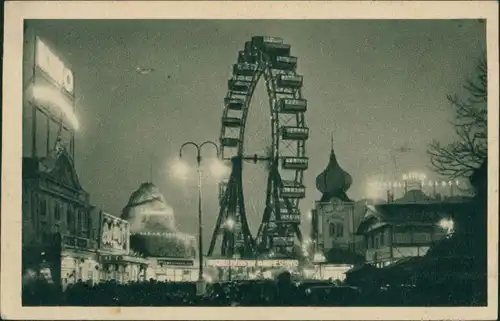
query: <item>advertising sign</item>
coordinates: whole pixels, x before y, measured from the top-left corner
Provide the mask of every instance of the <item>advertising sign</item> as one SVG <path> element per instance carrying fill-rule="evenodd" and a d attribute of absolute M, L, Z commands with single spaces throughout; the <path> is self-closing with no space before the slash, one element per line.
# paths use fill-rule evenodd
<path fill-rule="evenodd" d="M 300 223 L 301 219 L 301 215 L 299 214 L 281 214 L 280 217 L 281 218 L 277 221 L 284 222 L 289 222 Z"/>
<path fill-rule="evenodd" d="M 62 61 L 41 39 L 37 37 L 36 39 L 35 60 L 35 65 L 41 70 L 60 88 L 73 95 L 74 87 L 74 80 L 72 71 L 68 68 L 65 65 Z"/>
<path fill-rule="evenodd" d="M 194 261 L 192 260 L 173 260 L 161 259 L 157 259 L 157 263 L 158 265 L 173 266 L 192 266 L 194 265 Z"/>
<path fill-rule="evenodd" d="M 195 239 L 193 236 L 181 233 L 161 232 L 142 232 L 140 233 L 135 233 L 131 236 L 134 242 L 138 242 L 141 246 L 149 255 L 157 257 L 184 258 L 190 258 L 195 256 L 196 252 L 196 244 Z"/>
<path fill-rule="evenodd" d="M 270 259 L 262 260 L 256 260 L 234 259 L 209 259 L 205 262 L 207 267 L 248 267 L 257 268 L 255 267 L 264 268 L 284 268 L 282 267 L 290 268 L 297 267 L 299 262 L 296 260 L 291 259 L 277 260 Z"/>
<path fill-rule="evenodd" d="M 101 228 L 100 249 L 108 251 L 122 253 L 126 255 L 129 251 L 130 227 L 128 222 L 120 218 L 111 215 L 106 213 L 102 213 Z"/>

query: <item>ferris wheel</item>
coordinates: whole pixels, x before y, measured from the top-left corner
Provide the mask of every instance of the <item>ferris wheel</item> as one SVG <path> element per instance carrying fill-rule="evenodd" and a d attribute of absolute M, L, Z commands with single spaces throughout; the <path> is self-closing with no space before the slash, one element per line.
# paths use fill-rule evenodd
<path fill-rule="evenodd" d="M 244 49 L 239 52 L 237 62 L 233 67 L 232 77 L 228 82 L 228 91 L 224 101 L 224 109 L 221 122 L 220 143 L 221 158 L 225 161 L 232 161 L 232 170 L 229 179 L 221 183 L 219 191 L 220 210 L 211 241 L 208 254 L 212 257 L 218 239 L 222 238 L 221 251 L 222 256 L 242 255 L 249 256 L 264 253 L 291 253 L 296 239 L 301 243 L 302 237 L 300 230 L 301 214 L 299 208 L 299 201 L 305 197 L 306 189 L 303 183 L 304 172 L 308 167 L 305 145 L 310 133 L 305 121 L 307 102 L 302 95 L 303 76 L 296 73 L 298 59 L 290 55 L 291 46 L 284 43 L 281 38 L 256 36 L 246 43 Z M 266 190 L 262 218 L 256 237 L 252 237 L 247 220 L 242 182 L 243 162 L 254 163 L 265 162 L 268 174 L 266 186 L 261 187 Z M 270 146 L 261 155 L 248 153 L 245 146 L 245 137 L 251 134 L 246 131 L 249 111 L 256 86 L 261 80 L 265 82 L 270 114 Z"/>

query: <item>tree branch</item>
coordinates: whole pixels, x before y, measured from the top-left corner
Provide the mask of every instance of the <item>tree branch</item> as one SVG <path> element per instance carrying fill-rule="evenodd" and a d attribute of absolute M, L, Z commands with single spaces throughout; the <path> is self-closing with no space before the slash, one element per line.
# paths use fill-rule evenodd
<path fill-rule="evenodd" d="M 480 59 L 477 66 L 475 78 L 466 80 L 464 87 L 468 93 L 468 98 L 462 99 L 455 95 L 447 95 L 448 100 L 454 108 L 455 112 L 455 121 L 451 124 L 455 127 L 456 141 L 443 146 L 437 141 L 431 142 L 427 152 L 430 157 L 431 164 L 435 171 L 439 174 L 453 179 L 459 177 L 470 176 L 474 170 L 480 166 L 487 155 L 487 66 L 486 55 Z"/>

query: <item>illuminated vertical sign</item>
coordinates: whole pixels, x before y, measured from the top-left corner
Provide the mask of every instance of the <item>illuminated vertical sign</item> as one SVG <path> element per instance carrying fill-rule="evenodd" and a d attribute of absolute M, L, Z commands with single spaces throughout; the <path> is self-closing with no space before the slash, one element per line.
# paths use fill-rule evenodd
<path fill-rule="evenodd" d="M 50 78 L 54 81 L 56 85 L 71 94 L 73 94 L 74 88 L 74 83 L 73 74 L 71 70 L 67 68 L 60 58 L 39 38 L 37 36 L 36 40 L 35 61 L 35 65 L 41 70 Z"/>

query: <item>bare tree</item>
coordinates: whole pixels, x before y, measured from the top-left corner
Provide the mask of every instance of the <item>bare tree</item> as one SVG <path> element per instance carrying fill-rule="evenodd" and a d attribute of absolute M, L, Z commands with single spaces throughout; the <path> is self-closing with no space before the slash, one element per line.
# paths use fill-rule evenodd
<path fill-rule="evenodd" d="M 471 79 L 467 80 L 464 88 L 467 94 L 465 98 L 454 95 L 448 95 L 447 98 L 454 108 L 455 114 L 455 118 L 452 123 L 457 137 L 454 142 L 444 145 L 435 140 L 431 142 L 427 151 L 430 157 L 432 166 L 437 173 L 452 179 L 460 177 L 469 177 L 475 169 L 479 168 L 487 156 L 487 61 L 485 55 L 480 60 L 477 66 L 475 76 Z"/>

